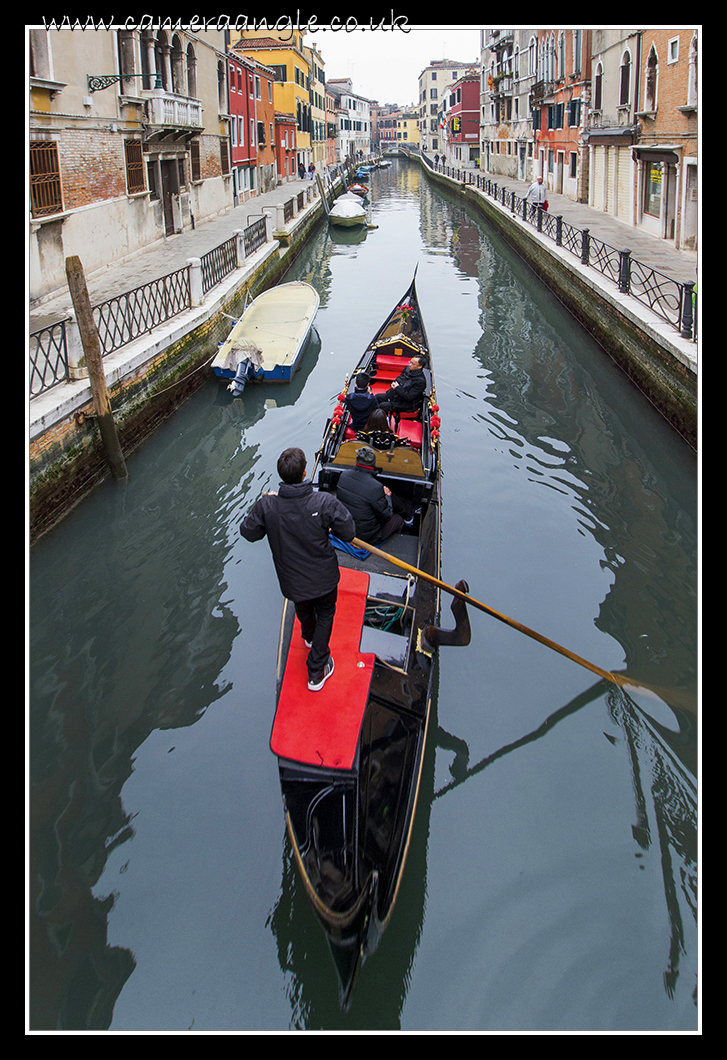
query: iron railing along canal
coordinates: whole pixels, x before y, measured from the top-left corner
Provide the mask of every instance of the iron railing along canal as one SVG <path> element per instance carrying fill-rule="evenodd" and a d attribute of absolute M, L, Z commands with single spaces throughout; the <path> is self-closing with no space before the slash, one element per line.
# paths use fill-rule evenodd
<path fill-rule="evenodd" d="M 621 293 L 628 294 L 644 304 L 679 333 L 681 337 L 697 342 L 698 330 L 694 284 L 678 281 L 632 257 L 630 250 L 616 248 L 593 236 L 589 229 L 579 229 L 566 223 L 562 217 L 532 206 L 514 191 L 479 173 L 425 160 L 432 169 L 463 183 L 473 185 L 551 240 L 580 259 L 581 264 L 594 268 L 615 283 Z"/>

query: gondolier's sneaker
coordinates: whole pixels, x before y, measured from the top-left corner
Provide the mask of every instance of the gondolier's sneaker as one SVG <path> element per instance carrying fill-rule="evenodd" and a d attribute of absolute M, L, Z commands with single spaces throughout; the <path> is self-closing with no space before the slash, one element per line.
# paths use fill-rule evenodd
<path fill-rule="evenodd" d="M 334 672 L 334 662 L 332 656 L 329 656 L 329 658 L 324 669 L 323 675 L 317 680 L 308 680 L 308 690 L 316 692 L 321 690 L 328 679 Z"/>

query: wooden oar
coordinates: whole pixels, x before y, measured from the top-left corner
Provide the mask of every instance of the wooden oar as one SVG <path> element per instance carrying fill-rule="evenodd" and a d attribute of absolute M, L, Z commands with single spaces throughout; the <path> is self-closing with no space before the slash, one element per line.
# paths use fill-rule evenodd
<path fill-rule="evenodd" d="M 666 702 L 685 699 L 684 693 L 674 690 L 667 692 L 625 676 L 601 668 L 537 632 L 468 595 L 460 590 L 421 570 L 355 537 L 350 543 L 359 548 L 364 549 L 413 574 L 435 585 L 454 596 L 458 597 L 467 603 L 543 644 L 601 677 L 605 680 L 624 688 L 630 687 L 652 694 Z M 696 705 L 689 696 L 688 701 L 677 704 L 689 710 L 696 710 Z"/>

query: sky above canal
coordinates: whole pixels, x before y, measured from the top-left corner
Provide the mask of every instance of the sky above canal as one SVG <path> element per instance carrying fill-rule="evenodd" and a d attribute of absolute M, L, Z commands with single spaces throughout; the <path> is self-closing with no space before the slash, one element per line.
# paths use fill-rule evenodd
<path fill-rule="evenodd" d="M 354 92 L 368 99 L 405 106 L 418 103 L 418 77 L 433 60 L 451 59 L 468 66 L 480 62 L 480 29 L 476 27 L 439 26 L 417 26 L 406 32 L 401 29 L 357 29 L 350 31 L 322 28 L 307 36 L 307 42 L 316 44 L 325 63 L 326 80 L 351 77 Z M 363 13 L 358 24 L 365 22 Z"/>

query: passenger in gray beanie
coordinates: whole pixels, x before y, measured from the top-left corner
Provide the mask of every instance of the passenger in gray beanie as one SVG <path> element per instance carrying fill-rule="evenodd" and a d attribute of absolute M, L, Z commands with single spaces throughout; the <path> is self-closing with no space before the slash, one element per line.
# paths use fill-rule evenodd
<path fill-rule="evenodd" d="M 376 454 L 370 447 L 366 446 L 356 449 L 356 468 L 343 471 L 339 479 L 336 495 L 353 516 L 356 526 L 356 536 L 364 542 L 377 546 L 393 534 L 401 531 L 404 526 L 404 519 L 393 511 L 391 491 L 376 479 Z"/>

